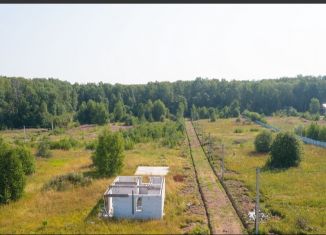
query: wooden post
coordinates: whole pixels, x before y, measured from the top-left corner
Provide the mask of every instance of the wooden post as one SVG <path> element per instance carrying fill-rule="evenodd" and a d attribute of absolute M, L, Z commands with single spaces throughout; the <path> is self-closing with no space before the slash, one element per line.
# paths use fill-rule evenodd
<path fill-rule="evenodd" d="M 54 128 L 53 125 L 53 120 L 52 119 L 51 124 L 52 132 Z"/>
<path fill-rule="evenodd" d="M 260 169 L 258 168 L 256 168 L 256 197 L 255 214 L 255 234 L 258 234 L 259 232 L 259 195 L 260 197 L 259 192 L 259 177 Z"/>

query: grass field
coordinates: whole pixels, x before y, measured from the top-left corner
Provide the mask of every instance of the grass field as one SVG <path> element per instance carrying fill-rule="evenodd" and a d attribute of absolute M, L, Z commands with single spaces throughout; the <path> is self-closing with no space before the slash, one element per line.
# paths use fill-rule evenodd
<path fill-rule="evenodd" d="M 91 165 L 91 151 L 85 150 L 84 145 L 87 141 L 94 140 L 103 127 L 92 126 L 74 128 L 57 135 L 51 135 L 49 139 L 54 140 L 69 136 L 74 138 L 81 142 L 80 146 L 69 151 L 57 150 L 52 150 L 53 156 L 48 159 L 37 158 L 36 167 L 36 173 L 28 177 L 24 195 L 20 200 L 0 206 L 0 233 L 112 233 L 181 233 L 208 230 L 204 208 L 194 179 L 194 172 L 190 161 L 189 150 L 186 144 L 174 149 L 170 149 L 162 146 L 158 143 L 145 143 L 137 144 L 134 149 L 125 152 L 125 163 L 121 175 L 133 175 L 138 165 L 165 165 L 170 167 L 170 171 L 166 178 L 166 190 L 165 213 L 164 219 L 148 221 L 116 220 L 103 220 L 98 217 L 98 213 L 103 193 L 114 178 L 94 178 L 89 186 L 73 188 L 62 192 L 52 191 L 42 191 L 42 187 L 53 177 L 71 172 L 83 172 L 88 175 L 94 170 Z M 21 141 L 25 138 L 22 130 L 0 132 L 7 142 Z M 36 141 L 49 133 L 35 129 L 27 131 L 27 137 Z M 176 175 L 183 175 L 185 180 L 174 180 Z"/>
<path fill-rule="evenodd" d="M 313 121 L 302 118 L 296 117 L 267 117 L 266 119 L 268 124 L 273 125 L 271 126 L 277 127 L 283 130 L 294 131 L 294 128 L 300 125 L 306 126 L 310 124 L 311 123 L 316 122 L 320 125 L 326 125 L 326 121 L 325 120 Z"/>
<path fill-rule="evenodd" d="M 299 167 L 277 172 L 273 171 L 265 170 L 261 172 L 261 195 L 262 193 L 261 205 L 264 211 L 268 213 L 269 217 L 266 221 L 263 221 L 260 227 L 261 232 L 282 233 L 288 234 L 297 233 L 326 233 L 326 166 L 326 149 L 321 148 L 308 145 L 304 145 L 304 157 Z M 257 125 L 242 122 L 238 122 L 234 119 L 220 119 L 215 122 L 209 122 L 206 120 L 200 120 L 199 124 L 205 133 L 210 133 L 218 147 L 223 142 L 226 150 L 225 159 L 225 165 L 227 169 L 225 176 L 227 185 L 233 186 L 232 193 L 242 210 L 246 211 L 253 209 L 255 193 L 255 168 L 264 166 L 268 156 L 267 154 L 259 154 L 255 153 L 253 143 L 254 139 L 261 127 Z M 268 123 L 281 128 L 285 127 L 290 128 L 289 119 L 273 118 L 268 118 Z M 220 154 L 220 148 L 214 150 Z M 217 169 L 220 170 L 220 165 L 216 165 Z"/>

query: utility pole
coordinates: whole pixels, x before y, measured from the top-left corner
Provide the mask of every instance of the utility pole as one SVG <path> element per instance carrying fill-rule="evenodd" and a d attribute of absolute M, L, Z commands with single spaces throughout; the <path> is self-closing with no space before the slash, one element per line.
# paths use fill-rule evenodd
<path fill-rule="evenodd" d="M 53 125 L 53 119 L 51 122 L 52 132 L 54 128 Z"/>
<path fill-rule="evenodd" d="M 260 168 L 257 167 L 256 170 L 256 197 L 255 214 L 255 234 L 258 234 L 259 232 L 259 196 L 260 198 L 259 191 L 259 178 Z"/>
<path fill-rule="evenodd" d="M 222 144 L 222 171 L 221 178 L 223 182 L 224 180 L 224 144 Z"/>

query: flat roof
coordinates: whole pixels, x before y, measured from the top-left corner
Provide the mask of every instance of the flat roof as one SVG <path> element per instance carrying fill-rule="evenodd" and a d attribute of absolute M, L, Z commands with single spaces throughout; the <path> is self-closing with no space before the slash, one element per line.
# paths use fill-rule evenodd
<path fill-rule="evenodd" d="M 164 176 L 168 173 L 169 169 L 169 167 L 157 166 L 156 167 L 152 166 L 139 166 L 136 171 L 135 174 L 136 175 L 151 175 Z"/>

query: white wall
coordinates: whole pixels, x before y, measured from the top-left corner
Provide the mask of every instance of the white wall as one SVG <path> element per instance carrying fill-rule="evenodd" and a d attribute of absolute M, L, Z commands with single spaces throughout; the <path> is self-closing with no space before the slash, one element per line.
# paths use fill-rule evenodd
<path fill-rule="evenodd" d="M 113 216 L 117 218 L 126 218 L 149 219 L 161 219 L 163 216 L 163 209 L 164 205 L 161 204 L 163 204 L 162 197 L 159 195 L 155 196 L 141 195 L 142 199 L 142 211 L 136 211 L 136 205 L 137 199 L 140 195 L 134 195 L 134 214 L 132 214 L 132 196 L 126 197 L 114 197 L 112 198 L 113 208 Z"/>

